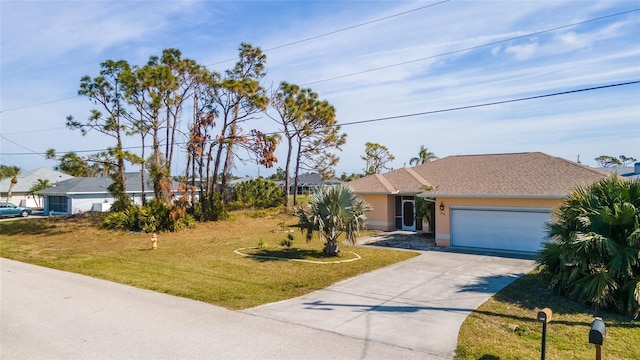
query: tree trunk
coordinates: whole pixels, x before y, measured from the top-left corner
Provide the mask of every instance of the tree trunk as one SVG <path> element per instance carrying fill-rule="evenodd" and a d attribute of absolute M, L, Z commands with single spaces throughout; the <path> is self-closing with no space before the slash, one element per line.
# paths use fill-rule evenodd
<path fill-rule="evenodd" d="M 223 168 L 221 179 L 221 197 L 223 201 L 227 201 L 227 187 L 229 171 L 232 165 L 233 154 L 236 134 L 237 125 L 234 121 L 230 126 L 230 133 L 229 138 L 227 145 L 227 150 L 225 156 L 225 162 Z"/>
<path fill-rule="evenodd" d="M 336 240 L 327 240 L 323 249 L 323 253 L 328 256 L 336 256 L 338 255 L 340 251 L 338 245 L 338 241 Z"/>
<path fill-rule="evenodd" d="M 7 202 L 9 202 L 11 201 L 13 189 L 15 185 L 18 181 L 16 176 L 13 176 L 11 180 L 10 185 L 8 189 L 7 196 Z"/>
<path fill-rule="evenodd" d="M 298 181 L 300 167 L 301 155 L 302 140 L 298 138 L 298 148 L 296 156 L 296 160 L 294 173 L 293 188 L 293 206 L 297 205 Z"/>
<path fill-rule="evenodd" d="M 293 148 L 292 138 L 286 133 L 286 127 L 285 129 L 285 133 L 287 137 L 288 141 L 288 149 L 286 162 L 285 169 L 285 207 L 288 208 L 290 207 L 290 191 L 290 167 Z"/>
<path fill-rule="evenodd" d="M 145 156 L 145 137 L 143 133 L 142 138 L 142 143 L 141 156 L 142 160 L 141 167 L 141 200 L 142 206 L 146 205 L 145 184 L 145 161 L 146 163 Z"/>

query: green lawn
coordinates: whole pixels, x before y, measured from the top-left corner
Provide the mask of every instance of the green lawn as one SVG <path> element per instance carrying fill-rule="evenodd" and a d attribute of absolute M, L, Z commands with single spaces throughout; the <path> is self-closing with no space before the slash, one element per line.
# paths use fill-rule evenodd
<path fill-rule="evenodd" d="M 326 258 L 322 253 L 322 244 L 318 238 L 307 244 L 302 233 L 294 227 L 296 219 L 279 213 L 264 211 L 233 211 L 231 220 L 198 224 L 196 228 L 175 233 L 158 233 L 158 250 L 151 250 L 150 234 L 108 231 L 96 228 L 97 218 L 86 217 L 63 219 L 32 219 L 0 223 L 0 256 L 21 261 L 82 274 L 148 289 L 203 301 L 231 309 L 242 309 L 298 296 L 326 287 L 334 283 L 418 255 L 412 252 L 346 246 L 342 246 L 342 255 L 336 258 Z M 274 257 L 302 257 L 320 262 L 351 259 L 354 255 L 349 251 L 357 252 L 363 259 L 351 262 L 324 264 L 245 257 L 234 253 L 239 248 L 256 247 L 260 244 L 262 248 L 246 251 Z M 295 238 L 291 249 L 285 251 L 278 243 L 288 235 L 290 228 Z"/>
<path fill-rule="evenodd" d="M 176 233 L 159 233 L 158 250 L 151 250 L 150 234 L 107 231 L 96 228 L 97 218 L 87 217 L 62 219 L 30 219 L 0 223 L 0 256 L 21 261 L 92 276 L 148 289 L 203 301 L 231 309 L 242 309 L 298 296 L 326 287 L 336 282 L 415 256 L 414 252 L 347 246 L 342 246 L 342 256 L 328 259 L 321 253 L 322 244 L 316 239 L 309 244 L 295 227 L 296 219 L 279 213 L 264 211 L 238 211 L 227 221 L 198 224 L 197 228 Z M 539 309 L 549 306 L 554 312 L 552 322 L 548 325 L 547 359 L 594 359 L 594 347 L 588 344 L 587 335 L 594 315 L 590 309 L 553 294 L 532 275 L 527 275 L 512 284 L 482 305 L 465 320 L 459 335 L 457 359 L 540 359 L 541 324 L 534 319 Z M 603 359 L 640 359 L 640 323 L 615 314 L 599 313 L 607 325 L 607 336 L 603 350 Z M 322 262 L 353 259 L 351 251 L 361 255 L 361 260 L 341 263 L 321 264 L 246 257 L 233 253 L 240 248 L 248 248 L 242 252 L 267 257 L 288 257 Z M 279 245 L 292 228 L 295 238 L 291 250 Z"/>
<path fill-rule="evenodd" d="M 546 359 L 595 359 L 595 347 L 587 342 L 591 324 L 594 318 L 594 311 L 590 308 L 556 295 L 537 279 L 534 274 L 529 274 L 517 280 L 490 299 L 473 312 L 463 323 L 459 335 L 456 359 L 481 359 L 486 360 L 505 359 L 540 359 L 542 324 L 535 319 L 538 311 L 546 307 L 553 311 L 552 320 L 547 327 Z M 606 312 L 600 312 L 596 315 L 601 317 L 606 325 L 606 336 L 602 351 L 602 358 L 608 360 L 621 359 L 640 360 L 640 321 L 633 321 L 628 317 Z"/>

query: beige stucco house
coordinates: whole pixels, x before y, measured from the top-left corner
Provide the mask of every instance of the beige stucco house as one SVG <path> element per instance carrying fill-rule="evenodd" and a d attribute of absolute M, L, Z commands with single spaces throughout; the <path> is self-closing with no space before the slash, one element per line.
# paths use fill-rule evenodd
<path fill-rule="evenodd" d="M 576 186 L 591 184 L 609 176 L 606 172 L 563 159 L 537 152 L 504 154 L 451 156 L 410 168 L 402 168 L 382 174 L 376 174 L 357 179 L 348 183 L 354 192 L 372 205 L 374 209 L 367 214 L 367 228 L 387 231 L 398 230 L 434 232 L 436 245 L 443 247 L 454 246 L 532 252 L 539 251 L 546 234 L 544 224 L 552 219 L 554 211 Z M 430 223 L 417 224 L 415 218 L 415 204 L 418 197 L 428 201 L 431 216 Z"/>

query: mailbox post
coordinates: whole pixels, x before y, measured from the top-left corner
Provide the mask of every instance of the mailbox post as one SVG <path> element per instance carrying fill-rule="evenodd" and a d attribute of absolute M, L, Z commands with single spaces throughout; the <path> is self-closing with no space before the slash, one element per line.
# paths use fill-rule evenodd
<path fill-rule="evenodd" d="M 552 316 L 552 312 L 550 308 L 545 308 L 538 312 L 537 316 L 537 320 L 542 322 L 542 329 L 541 352 L 541 360 L 545 360 L 546 352 L 546 337 L 547 325 L 551 320 Z"/>
<path fill-rule="evenodd" d="M 603 344 L 604 340 L 606 336 L 606 327 L 604 323 L 600 317 L 596 317 L 591 326 L 589 334 L 589 343 L 594 344 L 596 349 L 596 360 L 601 360 L 601 348 Z"/>

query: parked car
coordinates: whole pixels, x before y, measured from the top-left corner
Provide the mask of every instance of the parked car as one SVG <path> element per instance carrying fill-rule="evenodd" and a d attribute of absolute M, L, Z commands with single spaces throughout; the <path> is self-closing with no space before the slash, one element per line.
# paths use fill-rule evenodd
<path fill-rule="evenodd" d="M 26 217 L 32 214 L 32 210 L 29 208 L 17 206 L 14 204 L 6 202 L 0 202 L 0 217 L 13 216 L 17 216 Z"/>

